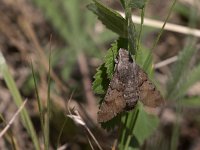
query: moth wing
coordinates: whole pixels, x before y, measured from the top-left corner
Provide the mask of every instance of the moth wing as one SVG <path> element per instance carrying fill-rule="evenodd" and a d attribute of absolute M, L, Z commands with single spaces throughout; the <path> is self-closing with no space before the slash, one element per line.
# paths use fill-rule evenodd
<path fill-rule="evenodd" d="M 115 89 L 111 89 L 111 87 L 110 86 L 105 97 L 104 101 L 101 105 L 99 109 L 99 111 L 97 117 L 97 121 L 100 122 L 104 122 L 108 121 L 114 117 L 119 113 L 122 112 L 126 105 L 123 95 L 123 93 Z"/>
<path fill-rule="evenodd" d="M 139 94 L 139 96 L 140 102 L 141 100 L 143 104 L 150 107 L 157 107 L 163 105 L 164 105 L 165 102 L 159 91 L 157 90 L 155 86 L 148 78 L 147 74 L 140 68 L 137 70 L 139 70 L 138 74 L 139 80 L 138 78 L 139 82 L 139 86 L 138 88 Z"/>

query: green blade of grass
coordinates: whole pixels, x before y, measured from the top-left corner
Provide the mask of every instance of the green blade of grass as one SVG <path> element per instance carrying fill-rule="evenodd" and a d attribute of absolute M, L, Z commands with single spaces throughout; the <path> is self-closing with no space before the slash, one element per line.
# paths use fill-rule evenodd
<path fill-rule="evenodd" d="M 167 85 L 167 93 L 166 95 L 167 99 L 175 99 L 177 98 L 176 96 L 178 92 L 179 94 L 179 88 L 181 88 L 180 86 L 180 82 L 183 81 L 184 75 L 188 70 L 189 68 L 189 63 L 193 55 L 197 49 L 194 48 L 194 46 L 196 43 L 196 39 L 194 38 L 189 38 L 186 45 L 183 50 L 179 55 L 178 57 L 178 61 L 176 63 L 173 68 L 172 74 L 172 78 L 169 81 Z"/>
<path fill-rule="evenodd" d="M 138 59 L 137 55 L 138 57 L 138 53 L 141 53 L 139 51 L 141 48 L 141 44 L 140 46 L 141 40 L 141 38 L 143 29 L 144 17 L 145 12 L 145 8 L 146 7 L 142 8 L 141 17 L 141 22 L 138 36 L 137 40 L 136 49 L 135 59 L 137 63 L 137 57 Z"/>
<path fill-rule="evenodd" d="M 151 47 L 151 51 L 155 48 L 164 30 L 164 28 L 172 12 L 172 11 L 174 8 L 177 0 L 174 0 L 171 6 L 167 16 L 161 29 L 154 43 L 153 44 L 152 49 Z M 151 63 L 149 63 L 151 60 L 151 54 L 150 52 L 145 62 L 143 67 L 145 71 L 146 70 L 147 70 L 148 67 L 149 69 L 149 64 Z"/>
<path fill-rule="evenodd" d="M 63 123 L 59 133 L 58 136 L 56 144 L 56 150 L 58 148 L 61 137 L 65 126 L 66 126 L 68 119 L 69 118 L 65 118 L 65 119 Z"/>
<path fill-rule="evenodd" d="M 43 107 L 39 96 L 37 84 L 35 73 L 34 71 L 32 61 L 31 64 L 32 75 L 34 83 L 36 96 L 37 98 L 36 97 L 37 101 L 39 110 L 40 118 L 41 130 L 42 128 L 43 141 L 45 139 L 44 132 L 45 134 L 44 127 L 44 120 Z"/>
<path fill-rule="evenodd" d="M 0 53 L 0 71 L 3 75 L 3 77 L 9 90 L 10 91 L 14 101 L 18 108 L 20 107 L 23 102 L 20 94 L 14 81 L 13 77 L 12 77 L 5 60 L 1 52 Z M 31 138 L 34 144 L 36 150 L 40 150 L 39 142 L 34 128 L 28 113 L 26 109 L 27 108 L 23 108 L 23 109 L 20 113 L 22 120 L 22 122 Z"/>
<path fill-rule="evenodd" d="M 185 93 L 186 93 L 189 88 L 197 82 L 200 81 L 200 63 L 199 65 L 195 67 L 195 68 L 191 70 L 187 76 L 183 76 L 186 77 L 182 79 L 179 86 L 180 87 L 178 91 L 177 92 L 179 93 L 176 93 L 175 98 L 178 98 L 176 99 L 183 97 Z"/>
<path fill-rule="evenodd" d="M 50 50 L 49 63 L 49 67 L 48 80 L 48 84 L 47 99 L 47 113 L 45 123 L 45 130 L 46 128 L 45 133 L 45 135 L 46 139 L 45 137 L 46 141 L 45 144 L 46 150 L 50 149 L 49 148 L 49 129 L 50 115 L 50 79 L 51 65 L 51 48 L 50 46 Z M 51 43 L 51 37 L 50 39 L 50 45 Z"/>

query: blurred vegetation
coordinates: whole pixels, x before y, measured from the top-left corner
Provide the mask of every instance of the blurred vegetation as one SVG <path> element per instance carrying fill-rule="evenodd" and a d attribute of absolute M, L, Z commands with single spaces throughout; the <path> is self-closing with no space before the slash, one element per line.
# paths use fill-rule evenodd
<path fill-rule="evenodd" d="M 35 4 L 40 7 L 43 11 L 48 20 L 51 22 L 55 29 L 65 41 L 67 43 L 66 47 L 60 49 L 54 58 L 54 59 L 58 61 L 54 61 L 58 63 L 60 59 L 65 60 L 62 70 L 61 74 L 63 79 L 68 80 L 71 72 L 76 61 L 77 56 L 79 52 L 84 52 L 88 55 L 97 57 L 101 59 L 102 53 L 100 50 L 103 44 L 104 45 L 115 38 L 117 36 L 108 30 L 103 30 L 102 33 L 97 35 L 94 31 L 96 21 L 95 16 L 86 9 L 86 6 L 89 2 L 89 0 L 69 0 L 65 1 L 61 0 L 52 1 L 46 0 L 34 0 Z"/>
<path fill-rule="evenodd" d="M 145 12 L 145 8 L 148 1 L 144 0 L 121 0 L 119 1 L 125 13 L 125 18 L 115 11 L 97 0 L 33 0 L 34 4 L 44 13 L 44 15 L 64 41 L 65 44 L 61 47 L 55 48 L 56 53 L 52 55 L 54 60 L 50 61 L 54 67 L 59 66 L 60 60 L 65 60 L 61 67 L 61 77 L 66 82 L 70 80 L 72 72 L 77 61 L 77 57 L 80 53 L 84 53 L 90 57 L 100 58 L 103 63 L 99 66 L 95 75 L 92 88 L 94 93 L 99 95 L 101 102 L 114 72 L 115 59 L 117 55 L 119 48 L 127 48 L 137 62 L 149 76 L 154 81 L 154 74 L 152 58 L 152 51 L 156 46 L 164 30 L 164 25 L 160 32 L 151 49 L 146 47 L 142 44 L 142 38 L 149 32 L 148 28 L 143 29 L 143 21 Z M 182 109 L 186 107 L 200 107 L 200 96 L 190 97 L 187 96 L 188 89 L 198 81 L 200 81 L 200 63 L 190 65 L 193 57 L 197 52 L 199 48 L 197 45 L 199 39 L 189 36 L 183 49 L 178 55 L 178 61 L 173 65 L 164 94 L 167 103 L 172 103 L 177 115 L 182 114 Z M 84 133 L 72 120 L 68 118 L 59 110 L 50 103 L 50 78 L 48 85 L 48 103 L 47 107 L 43 106 L 39 98 L 35 72 L 32 67 L 33 78 L 27 79 L 30 88 L 36 90 L 36 95 L 38 102 L 40 117 L 41 128 L 43 136 L 44 144 L 45 149 L 49 149 L 49 139 L 53 147 L 59 146 L 59 143 L 70 142 L 74 143 L 78 139 L 77 134 L 81 133 L 84 135 L 80 139 L 80 148 L 85 149 L 89 149 L 89 144 L 83 144 L 86 140 Z M 121 114 L 107 123 L 103 123 L 101 126 L 109 131 L 116 126 L 120 127 L 117 146 L 120 150 L 133 150 L 140 149 L 146 141 L 151 140 L 152 136 L 158 128 L 160 120 L 157 116 L 149 115 L 145 110 L 142 103 L 139 102 L 133 111 Z M 177 122 L 173 126 L 171 138 L 165 140 L 165 136 L 157 139 L 156 143 L 147 145 L 147 149 L 177 149 L 180 132 L 180 125 L 177 118 Z M 8 71 L 6 64 L 1 64 L 0 69 L 18 108 L 22 102 L 22 99 L 11 75 Z M 190 11 L 182 5 L 177 5 L 175 8 L 176 12 L 188 19 L 189 26 L 194 27 L 199 20 L 195 9 L 191 8 Z M 40 149 L 39 142 L 31 123 L 27 112 L 23 109 L 22 116 L 24 125 L 31 136 L 35 149 Z M 131 17 L 133 9 L 137 9 L 140 13 L 142 24 L 136 27 Z M 102 32 L 95 31 L 98 25 L 95 15 L 107 29 L 103 29 Z M 172 5 L 167 15 L 171 13 L 174 5 Z M 70 87 L 73 88 L 80 86 L 71 84 Z M 49 133 L 49 128 L 54 128 L 56 129 Z M 108 49 L 104 57 L 103 51 Z M 164 23 L 168 21 L 168 15 Z M 110 47 L 107 46 L 112 43 Z"/>

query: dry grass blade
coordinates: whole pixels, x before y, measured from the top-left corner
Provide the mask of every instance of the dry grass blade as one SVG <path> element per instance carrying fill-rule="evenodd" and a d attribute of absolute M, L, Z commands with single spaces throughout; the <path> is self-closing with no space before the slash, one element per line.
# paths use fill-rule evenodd
<path fill-rule="evenodd" d="M 86 135 L 90 146 L 92 150 L 94 150 L 94 148 L 91 141 L 87 135 Z"/>
<path fill-rule="evenodd" d="M 14 121 L 18 115 L 24 107 L 27 101 L 27 98 L 22 104 L 15 114 L 13 116 L 6 126 L 0 133 L 0 138 L 2 138 L 2 137 L 10 127 L 11 125 Z"/>
<path fill-rule="evenodd" d="M 56 149 L 59 150 L 66 150 L 68 148 L 68 144 L 65 144 L 63 145 Z"/>
<path fill-rule="evenodd" d="M 174 24 L 170 23 L 166 23 L 166 25 L 164 29 L 169 31 L 176 32 L 184 34 L 191 35 L 198 37 L 200 37 L 200 30 L 191 28 L 184 26 Z M 144 23 L 142 23 L 146 26 L 157 28 L 162 28 L 164 22 L 151 19 L 147 18 L 144 18 Z M 134 20 L 134 23 L 139 24 L 141 24 L 141 17 L 139 16 L 132 15 L 132 20 Z M 119 12 L 123 17 L 124 15 L 124 13 L 120 12 Z"/>
<path fill-rule="evenodd" d="M 178 57 L 176 56 L 172 56 L 174 57 L 171 57 L 154 65 L 154 69 L 157 69 L 163 67 L 172 63 L 176 61 L 177 61 Z"/>
<path fill-rule="evenodd" d="M 112 150 L 116 150 L 117 148 L 117 140 L 115 140 L 112 147 Z"/>
<path fill-rule="evenodd" d="M 76 115 L 71 114 L 70 110 L 69 113 L 70 111 L 70 115 L 66 115 L 69 117 L 76 123 L 84 127 L 94 141 L 100 150 L 103 150 L 99 143 L 98 142 L 93 134 L 87 126 L 86 123 L 85 123 L 80 115 L 77 110 L 74 110 L 74 112 Z M 89 142 L 91 145 L 90 141 Z"/>
<path fill-rule="evenodd" d="M 85 123 L 80 116 L 76 115 L 78 116 L 74 115 L 66 115 L 70 118 L 76 123 L 80 125 L 85 126 L 86 124 Z"/>

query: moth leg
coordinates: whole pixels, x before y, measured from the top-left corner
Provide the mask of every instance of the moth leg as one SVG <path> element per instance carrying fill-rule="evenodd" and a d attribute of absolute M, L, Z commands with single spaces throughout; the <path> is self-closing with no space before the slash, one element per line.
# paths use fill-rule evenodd
<path fill-rule="evenodd" d="M 115 64 L 118 64 L 119 62 L 117 58 L 115 58 Z"/>

